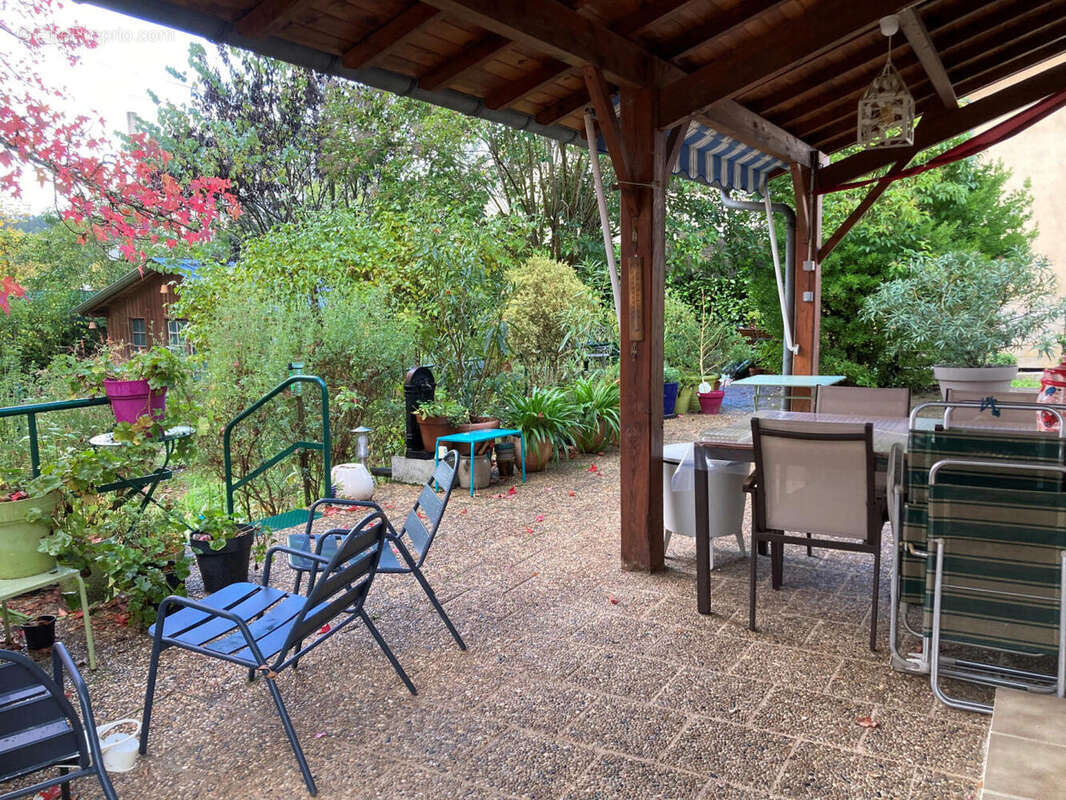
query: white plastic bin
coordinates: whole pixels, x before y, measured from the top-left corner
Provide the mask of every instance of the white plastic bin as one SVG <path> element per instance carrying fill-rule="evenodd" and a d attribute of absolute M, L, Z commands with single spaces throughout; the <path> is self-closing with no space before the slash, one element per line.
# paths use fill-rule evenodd
<path fill-rule="evenodd" d="M 713 539 L 724 536 L 735 536 L 743 554 L 744 548 L 742 531 L 746 496 L 742 485 L 752 469 L 752 464 L 741 461 L 708 461 L 707 483 L 708 487 L 708 519 L 712 543 L 710 564 L 713 569 Z M 670 533 L 694 538 L 696 529 L 695 518 L 695 493 L 691 444 L 664 445 L 663 483 L 664 526 L 668 545 Z"/>

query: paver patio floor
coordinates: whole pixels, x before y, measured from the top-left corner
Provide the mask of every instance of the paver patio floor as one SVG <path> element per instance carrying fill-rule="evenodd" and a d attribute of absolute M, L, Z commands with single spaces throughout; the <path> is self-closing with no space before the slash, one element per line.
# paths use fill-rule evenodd
<path fill-rule="evenodd" d="M 881 650 L 873 655 L 866 647 L 870 561 L 840 552 L 808 558 L 799 547 L 787 553 L 784 590 L 770 591 L 768 563 L 762 570 L 758 633 L 747 631 L 747 566 L 731 539 L 718 540 L 711 617 L 696 614 L 693 540 L 674 537 L 663 574 L 621 572 L 618 558 L 618 457 L 615 451 L 535 474 L 511 496 L 497 487 L 471 497 L 457 490 L 427 564 L 427 575 L 470 647 L 457 650 L 412 578 L 380 576 L 367 605 L 421 692 L 410 697 L 364 628 L 355 626 L 330 640 L 278 680 L 323 798 L 627 798 L 914 798 L 976 798 L 988 718 L 947 709 L 935 701 L 924 678 L 895 673 L 887 666 L 887 558 L 883 581 Z M 265 687 L 246 683 L 242 669 L 171 650 L 163 656 L 149 754 L 133 772 L 114 777 L 121 798 L 301 798 L 307 793 Z M 140 714 L 150 644 L 147 636 L 104 625 L 97 644 L 103 667 L 89 679 L 99 722 Z M 381 486 L 377 498 L 399 519 L 418 489 L 394 484 Z M 707 418 L 689 417 L 667 423 L 667 439 L 685 439 L 707 425 Z M 71 621 L 63 636 L 79 654 L 82 646 Z M 80 781 L 79 797 L 97 797 L 91 781 Z M 283 568 L 273 580 L 288 588 L 292 576 Z M 876 728 L 857 724 L 871 716 Z"/>

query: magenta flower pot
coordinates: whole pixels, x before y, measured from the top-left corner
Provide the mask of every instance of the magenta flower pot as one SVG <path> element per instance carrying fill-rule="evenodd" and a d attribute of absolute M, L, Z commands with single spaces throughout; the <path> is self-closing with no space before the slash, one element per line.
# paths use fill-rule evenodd
<path fill-rule="evenodd" d="M 124 381 L 120 380 L 104 380 L 105 392 L 110 402 L 116 422 L 135 423 L 141 416 L 149 416 L 157 422 L 162 422 L 164 416 L 166 387 L 151 391 L 147 380 Z"/>
<path fill-rule="evenodd" d="M 725 394 L 724 390 L 712 390 L 711 392 L 705 393 L 699 393 L 699 400 L 701 413 L 708 414 L 718 414 L 720 410 Z"/>

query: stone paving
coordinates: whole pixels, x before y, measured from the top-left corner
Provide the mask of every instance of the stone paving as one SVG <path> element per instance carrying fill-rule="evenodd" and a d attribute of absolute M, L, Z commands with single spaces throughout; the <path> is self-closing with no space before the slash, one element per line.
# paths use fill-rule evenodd
<path fill-rule="evenodd" d="M 887 665 L 887 557 L 883 582 L 881 644 L 877 654 L 866 649 L 871 559 L 839 552 L 808 558 L 800 547 L 787 552 L 784 590 L 771 592 L 764 567 L 757 633 L 747 630 L 747 565 L 732 539 L 718 539 L 711 617 L 696 614 L 693 540 L 675 537 L 662 574 L 621 572 L 618 557 L 618 456 L 615 452 L 576 460 L 534 475 L 511 496 L 497 486 L 471 497 L 456 490 L 425 571 L 470 647 L 459 652 L 411 578 L 381 575 L 367 605 L 420 691 L 409 696 L 364 628 L 355 626 L 330 640 L 278 680 L 323 798 L 414 798 L 648 799 L 875 798 L 977 798 L 988 718 L 948 709 L 935 701 L 925 679 L 893 672 Z M 149 754 L 134 771 L 114 778 L 121 798 L 298 798 L 308 796 L 265 687 L 247 683 L 238 668 L 172 650 L 163 656 Z M 99 721 L 139 715 L 149 651 L 148 637 L 102 623 L 97 648 L 104 666 L 89 679 Z M 377 497 L 399 521 L 417 488 L 385 484 Z M 667 423 L 667 439 L 684 440 L 708 423 L 704 417 L 684 417 Z M 63 637 L 80 653 L 80 636 L 69 622 Z M 90 781 L 81 781 L 80 798 L 98 796 Z M 288 587 L 292 574 L 279 569 L 273 582 Z"/>

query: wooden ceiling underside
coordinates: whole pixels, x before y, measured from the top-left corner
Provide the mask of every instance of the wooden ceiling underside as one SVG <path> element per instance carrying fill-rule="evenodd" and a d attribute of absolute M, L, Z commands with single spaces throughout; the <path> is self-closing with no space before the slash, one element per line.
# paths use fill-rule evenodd
<path fill-rule="evenodd" d="M 376 67 L 412 78 L 426 91 L 450 89 L 481 99 L 489 109 L 509 109 L 529 115 L 540 124 L 582 129 L 582 112 L 589 100 L 581 68 L 590 63 L 602 68 L 610 88 L 656 81 L 663 89 L 660 122 L 664 127 L 691 116 L 731 134 L 728 123 L 757 114 L 769 127 L 827 155 L 854 143 L 857 99 L 886 61 L 887 42 L 878 29 L 877 18 L 907 6 L 897 0 L 506 0 L 226 0 L 171 0 L 171 4 L 209 15 L 251 39 L 276 38 L 329 54 L 351 69 Z M 903 30 L 892 39 L 892 58 L 914 96 L 919 113 L 953 107 L 956 101 L 1066 51 L 1066 0 L 923 0 L 903 13 Z"/>

